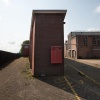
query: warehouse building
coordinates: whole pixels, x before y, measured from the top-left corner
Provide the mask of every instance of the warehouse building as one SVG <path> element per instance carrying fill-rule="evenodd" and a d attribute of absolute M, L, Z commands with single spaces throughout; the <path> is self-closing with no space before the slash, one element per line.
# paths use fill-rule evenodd
<path fill-rule="evenodd" d="M 67 53 L 68 57 L 77 58 L 100 58 L 100 32 L 72 32 L 70 33 L 69 33 L 68 37 L 68 41 L 66 45 L 67 47 Z"/>
<path fill-rule="evenodd" d="M 30 59 L 30 63 L 32 71 L 32 74 L 35 76 L 48 76 L 59 75 L 63 75 L 64 73 L 64 23 L 65 25 L 64 19 L 66 14 L 66 10 L 33 10 L 32 17 L 31 25 L 30 38 Z"/>

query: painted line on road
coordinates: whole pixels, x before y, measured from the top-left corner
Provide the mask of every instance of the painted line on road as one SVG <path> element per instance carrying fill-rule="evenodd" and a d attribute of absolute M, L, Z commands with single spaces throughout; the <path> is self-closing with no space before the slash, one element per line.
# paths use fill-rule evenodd
<path fill-rule="evenodd" d="M 92 81 L 96 84 L 100 86 L 100 83 L 95 80 L 81 71 L 80 70 L 76 68 L 72 65 L 67 62 L 68 66 L 69 64 L 70 66 L 81 74 L 83 75 Z"/>
<path fill-rule="evenodd" d="M 67 78 L 64 76 L 64 78 L 67 83 L 71 89 L 73 93 L 75 96 L 76 100 L 81 100 L 77 93 L 76 92 L 71 85 Z"/>

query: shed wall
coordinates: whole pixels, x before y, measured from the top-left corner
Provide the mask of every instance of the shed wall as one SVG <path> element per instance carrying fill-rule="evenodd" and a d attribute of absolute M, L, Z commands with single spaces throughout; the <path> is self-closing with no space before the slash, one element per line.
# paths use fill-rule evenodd
<path fill-rule="evenodd" d="M 35 15 L 36 19 L 35 34 L 35 44 L 34 51 L 35 49 L 34 56 L 34 66 L 35 66 L 34 70 L 35 76 L 39 76 L 43 74 L 47 76 L 56 75 L 63 75 L 64 73 L 64 30 L 63 23 L 64 15 L 62 14 L 37 14 Z M 51 46 L 62 46 L 62 56 L 63 62 L 60 64 L 51 64 Z"/>

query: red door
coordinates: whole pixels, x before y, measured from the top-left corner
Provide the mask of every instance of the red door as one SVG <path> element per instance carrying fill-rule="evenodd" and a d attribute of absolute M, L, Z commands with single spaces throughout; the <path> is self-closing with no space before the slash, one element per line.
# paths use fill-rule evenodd
<path fill-rule="evenodd" d="M 62 63 L 62 47 L 60 46 L 51 46 L 51 63 Z"/>

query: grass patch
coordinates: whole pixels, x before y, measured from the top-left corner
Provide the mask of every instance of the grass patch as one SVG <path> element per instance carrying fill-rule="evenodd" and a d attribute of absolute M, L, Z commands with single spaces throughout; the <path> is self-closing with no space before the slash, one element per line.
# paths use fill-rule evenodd
<path fill-rule="evenodd" d="M 30 59 L 26 58 L 26 65 L 22 71 L 21 73 L 26 75 L 26 77 L 30 78 L 34 78 L 33 77 L 31 73 L 30 65 L 29 60 Z"/>

